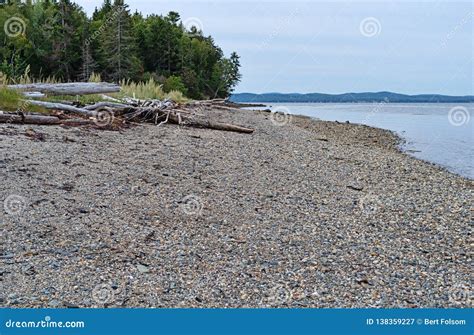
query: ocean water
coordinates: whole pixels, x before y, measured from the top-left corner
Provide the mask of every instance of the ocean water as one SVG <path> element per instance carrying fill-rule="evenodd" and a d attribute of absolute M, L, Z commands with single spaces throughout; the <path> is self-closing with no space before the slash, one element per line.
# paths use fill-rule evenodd
<path fill-rule="evenodd" d="M 278 104 L 268 104 L 268 108 L 292 114 L 309 116 L 328 121 L 351 122 L 391 130 L 400 135 L 407 142 L 401 146 L 404 151 L 420 159 L 432 162 L 444 167 L 450 171 L 474 180 L 474 104 L 440 104 L 436 103 L 416 104 L 393 104 L 381 102 L 383 103 L 351 104 L 296 103 Z"/>

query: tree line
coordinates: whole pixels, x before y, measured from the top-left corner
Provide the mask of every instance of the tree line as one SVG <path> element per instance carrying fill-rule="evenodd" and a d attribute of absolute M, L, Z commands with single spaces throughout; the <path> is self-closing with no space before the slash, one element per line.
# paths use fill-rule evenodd
<path fill-rule="evenodd" d="M 205 36 L 198 27 L 185 28 L 178 13 L 172 11 L 166 15 L 152 15 L 144 16 L 139 12 L 131 13 L 127 4 L 122 0 L 105 0 L 101 7 L 96 9 L 90 19 L 79 5 L 70 0 L 58 0 L 28 1 L 12 0 L 0 7 L 0 39 L 1 43 L 0 52 L 1 58 L 0 71 L 13 81 L 20 77 L 27 69 L 32 77 L 37 79 L 51 77 L 63 81 L 87 81 L 92 74 L 100 74 L 103 80 L 118 82 L 125 80 L 138 82 L 152 79 L 163 85 L 165 91 L 177 90 L 193 99 L 221 98 L 229 96 L 241 77 L 239 56 L 234 52 L 227 58 L 211 36 Z"/>

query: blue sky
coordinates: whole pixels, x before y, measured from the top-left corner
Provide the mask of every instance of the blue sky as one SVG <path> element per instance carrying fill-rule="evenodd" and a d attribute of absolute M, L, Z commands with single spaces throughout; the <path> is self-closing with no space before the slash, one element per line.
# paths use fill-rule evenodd
<path fill-rule="evenodd" d="M 144 14 L 165 14 L 172 10 L 179 12 L 184 22 L 201 26 L 205 34 L 211 34 L 227 55 L 234 50 L 241 56 L 243 80 L 237 88 L 236 92 L 298 92 L 305 93 L 314 92 L 331 93 L 381 91 L 392 91 L 409 94 L 432 93 L 459 95 L 473 94 L 473 42 L 474 10 L 472 1 L 455 2 L 451 1 L 372 1 L 368 2 L 352 1 L 261 1 L 147 0 L 127 0 L 133 12 L 136 8 Z M 77 0 L 90 14 L 103 0 Z"/>

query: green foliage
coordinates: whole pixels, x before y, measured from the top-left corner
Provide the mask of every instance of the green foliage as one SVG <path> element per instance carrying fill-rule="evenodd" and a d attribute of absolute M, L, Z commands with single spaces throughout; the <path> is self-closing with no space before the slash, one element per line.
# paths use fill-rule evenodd
<path fill-rule="evenodd" d="M 172 75 L 166 79 L 164 83 L 163 88 L 165 92 L 178 91 L 185 95 L 186 95 L 187 91 L 187 89 L 185 85 L 179 76 Z"/>
<path fill-rule="evenodd" d="M 46 78 L 63 81 L 88 81 L 94 72 L 105 81 L 128 82 L 126 90 L 131 89 L 131 81 L 138 82 L 136 89 L 150 91 L 156 96 L 164 93 L 159 91 L 157 82 L 162 83 L 166 92 L 178 91 L 194 99 L 227 97 L 240 80 L 239 57 L 234 53 L 227 59 L 211 37 L 204 36 L 202 32 L 194 28 L 189 31 L 181 24 L 179 13 L 171 12 L 165 16 L 159 15 L 143 16 L 139 11 L 132 14 L 123 0 L 107 0 L 88 18 L 82 8 L 71 0 L 56 0 L 52 1 L 12 1 L 0 8 L 0 27 L 4 27 L 6 21 L 14 17 L 20 20 L 22 31 L 14 36 L 7 35 L 5 29 L 0 29 L 0 70 L 13 82 L 19 82 L 26 69 L 30 69 L 30 79 L 37 81 Z"/>
<path fill-rule="evenodd" d="M 79 96 L 66 95 L 48 96 L 40 100 L 43 100 L 51 102 L 58 102 L 69 101 L 77 103 L 81 105 L 85 105 L 92 104 L 99 102 L 104 101 L 103 97 L 100 95 L 90 94 L 92 95 L 77 95 Z"/>
<path fill-rule="evenodd" d="M 10 90 L 5 87 L 0 86 L 0 108 L 1 108 L 6 111 L 15 111 L 20 108 L 22 96 L 17 91 Z"/>
<path fill-rule="evenodd" d="M 23 96 L 19 92 L 12 90 L 0 85 L 0 110 L 5 111 L 14 111 L 33 112 L 44 113 L 47 111 L 43 108 L 38 106 L 31 105 L 23 101 Z"/>

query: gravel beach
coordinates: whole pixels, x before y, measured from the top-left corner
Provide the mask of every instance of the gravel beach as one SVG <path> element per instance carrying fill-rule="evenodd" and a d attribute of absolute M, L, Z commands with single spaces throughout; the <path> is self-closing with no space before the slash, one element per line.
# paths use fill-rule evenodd
<path fill-rule="evenodd" d="M 340 124 L 259 112 L 236 110 L 211 112 L 217 119 L 256 128 L 252 135 L 184 127 L 141 125 L 119 132 L 93 129 L 37 126 L 0 125 L 0 198 L 1 202 L 0 301 L 2 306 L 17 307 L 397 307 L 472 307 L 472 181 L 450 173 L 434 165 L 414 159 L 398 150 L 398 138 L 388 131 L 349 124 Z"/>

